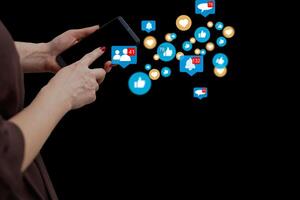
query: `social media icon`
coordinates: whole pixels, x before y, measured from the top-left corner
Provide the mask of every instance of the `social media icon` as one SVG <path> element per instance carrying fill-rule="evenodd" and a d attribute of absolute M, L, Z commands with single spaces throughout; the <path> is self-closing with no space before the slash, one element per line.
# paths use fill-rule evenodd
<path fill-rule="evenodd" d="M 151 88 L 151 81 L 148 75 L 142 72 L 137 72 L 132 75 L 129 80 L 128 83 L 129 88 L 132 93 L 138 95 L 143 95 L 147 93 Z"/>
<path fill-rule="evenodd" d="M 176 55 L 176 49 L 174 45 L 170 43 L 167 42 L 160 44 L 157 50 L 157 53 L 160 59 L 161 60 L 167 62 L 173 60 Z"/>
<path fill-rule="evenodd" d="M 231 26 L 227 26 L 223 29 L 223 33 L 224 37 L 228 38 L 228 39 L 233 37 L 235 34 L 235 29 Z"/>
<path fill-rule="evenodd" d="M 210 42 L 209 41 L 206 45 L 206 50 L 211 52 L 212 51 L 216 48 L 215 47 L 214 43 Z"/>
<path fill-rule="evenodd" d="M 152 67 L 151 64 L 147 64 L 146 63 L 145 68 L 147 71 L 151 70 Z"/>
<path fill-rule="evenodd" d="M 192 25 L 192 21 L 190 17 L 186 15 L 182 15 L 178 17 L 176 21 L 176 25 L 178 29 L 182 31 L 186 31 L 189 30 Z"/>
<path fill-rule="evenodd" d="M 189 41 L 185 41 L 182 46 L 183 50 L 188 51 L 190 51 L 191 50 L 193 46 L 191 42 Z"/>
<path fill-rule="evenodd" d="M 143 44 L 144 43 L 145 48 L 150 49 L 154 49 L 156 47 L 157 43 L 157 41 L 155 37 L 151 36 L 147 36 L 144 40 Z"/>
<path fill-rule="evenodd" d="M 196 0 L 195 3 L 195 12 L 196 14 L 200 14 L 205 17 L 206 17 L 211 14 L 215 14 L 215 9 L 216 11 L 215 6 L 216 8 L 215 0 Z"/>
<path fill-rule="evenodd" d="M 206 51 L 207 50 L 203 49 L 200 51 L 200 55 L 204 56 L 205 54 L 206 56 Z"/>
<path fill-rule="evenodd" d="M 177 34 L 175 33 L 171 33 L 170 36 L 172 40 L 175 40 L 177 38 Z"/>
<path fill-rule="evenodd" d="M 222 37 L 220 37 L 216 40 L 218 41 L 216 42 L 219 47 L 224 47 L 227 43 L 227 42 L 226 38 Z"/>
<path fill-rule="evenodd" d="M 221 53 L 216 54 L 213 58 L 213 64 L 215 67 L 215 68 L 219 69 L 226 68 L 228 64 L 228 58 L 225 54 Z"/>
<path fill-rule="evenodd" d="M 224 24 L 221 22 L 217 22 L 215 26 L 216 29 L 218 30 L 222 30 L 224 28 Z"/>
<path fill-rule="evenodd" d="M 182 56 L 180 59 L 180 72 L 184 72 L 189 74 L 191 76 L 199 72 L 203 72 L 204 64 L 203 56 L 191 55 L 193 56 L 189 55 L 190 56 Z"/>
<path fill-rule="evenodd" d="M 155 69 L 153 69 L 149 72 L 149 76 L 151 80 L 158 80 L 160 76 L 160 74 L 159 70 Z"/>
<path fill-rule="evenodd" d="M 194 34 L 195 39 L 200 43 L 204 43 L 207 42 L 210 38 L 210 30 L 209 32 L 208 28 L 204 27 L 201 27 L 197 28 Z"/>
<path fill-rule="evenodd" d="M 112 64 L 116 64 L 119 65 L 124 68 L 131 64 L 136 64 L 137 62 L 137 47 L 135 46 L 112 46 L 111 51 L 111 56 Z"/>
<path fill-rule="evenodd" d="M 216 68 L 215 66 L 214 70 L 214 74 L 218 77 L 220 78 L 225 76 L 227 73 L 227 68 L 226 67 L 224 68 Z"/>
<path fill-rule="evenodd" d="M 202 100 L 203 98 L 207 98 L 208 94 L 207 88 L 205 87 L 198 87 L 194 88 L 194 97 L 199 99 Z"/>
<path fill-rule="evenodd" d="M 166 78 L 170 76 L 171 74 L 171 69 L 168 67 L 163 67 L 161 70 L 161 76 L 166 77 Z"/>
<path fill-rule="evenodd" d="M 165 39 L 167 42 L 171 42 L 177 38 L 177 34 L 175 33 L 168 33 L 165 35 Z"/>
<path fill-rule="evenodd" d="M 156 30 L 156 21 L 152 20 L 144 20 L 141 22 L 142 30 L 143 31 L 147 31 L 145 32 L 149 33 Z"/>

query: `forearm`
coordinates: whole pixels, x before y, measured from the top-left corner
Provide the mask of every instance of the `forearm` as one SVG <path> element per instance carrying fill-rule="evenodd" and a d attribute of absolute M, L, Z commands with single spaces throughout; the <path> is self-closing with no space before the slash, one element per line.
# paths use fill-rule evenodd
<path fill-rule="evenodd" d="M 16 124 L 21 130 L 23 134 L 25 142 L 25 150 L 23 162 L 22 167 L 23 172 L 32 162 L 39 152 L 52 131 L 64 115 L 69 111 L 71 106 L 69 105 L 67 100 L 57 93 L 56 94 L 50 89 L 46 86 L 44 87 L 31 104 L 22 111 L 9 120 Z"/>
<path fill-rule="evenodd" d="M 45 72 L 46 67 L 47 63 L 48 51 L 46 43 L 33 43 L 19 42 L 15 42 L 16 47 L 20 57 L 20 62 L 24 72 L 27 73 L 34 73 Z"/>

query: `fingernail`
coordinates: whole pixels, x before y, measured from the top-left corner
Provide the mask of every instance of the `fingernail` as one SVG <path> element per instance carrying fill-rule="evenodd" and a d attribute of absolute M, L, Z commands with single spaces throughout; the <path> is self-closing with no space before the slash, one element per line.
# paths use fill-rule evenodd
<path fill-rule="evenodd" d="M 100 50 L 104 52 L 106 51 L 106 47 L 101 47 Z"/>

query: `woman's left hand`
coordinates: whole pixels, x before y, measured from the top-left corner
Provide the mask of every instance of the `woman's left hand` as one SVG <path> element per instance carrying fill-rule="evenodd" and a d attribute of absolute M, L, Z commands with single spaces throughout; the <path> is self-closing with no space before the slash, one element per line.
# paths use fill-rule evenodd
<path fill-rule="evenodd" d="M 56 37 L 51 41 L 47 43 L 40 43 L 36 44 L 32 43 L 18 42 L 15 43 L 20 56 L 20 62 L 24 72 L 29 73 L 50 72 L 55 73 L 60 70 L 60 67 L 56 61 L 56 57 L 61 53 L 76 44 L 81 40 L 86 37 L 90 35 L 99 29 L 98 25 L 94 26 L 81 29 L 75 29 L 69 30 Z"/>

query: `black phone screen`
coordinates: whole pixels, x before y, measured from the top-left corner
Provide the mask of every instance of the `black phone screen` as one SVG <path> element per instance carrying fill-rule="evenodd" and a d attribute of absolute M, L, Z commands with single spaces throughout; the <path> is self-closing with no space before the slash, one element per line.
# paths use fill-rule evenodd
<path fill-rule="evenodd" d="M 111 47 L 114 46 L 131 46 L 129 45 L 135 46 L 139 44 L 140 40 L 138 37 L 122 17 L 117 17 L 102 26 L 101 26 L 99 30 L 94 33 L 81 41 L 77 44 L 69 49 L 65 51 L 57 57 L 57 61 L 59 65 L 63 67 L 73 63 L 77 61 L 81 58 L 86 54 L 97 48 L 106 46 L 106 52 L 90 66 L 90 68 L 101 67 L 106 61 L 111 59 L 110 56 Z"/>

